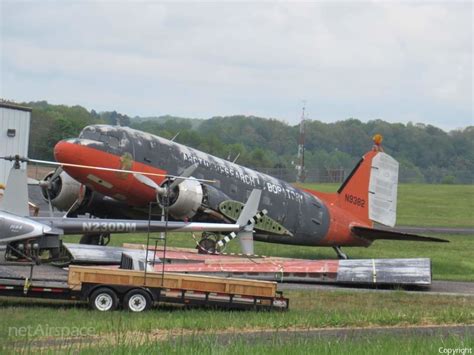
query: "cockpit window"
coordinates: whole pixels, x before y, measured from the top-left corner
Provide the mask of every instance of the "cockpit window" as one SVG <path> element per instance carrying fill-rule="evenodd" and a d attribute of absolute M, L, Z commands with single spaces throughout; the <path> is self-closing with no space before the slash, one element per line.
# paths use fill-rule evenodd
<path fill-rule="evenodd" d="M 100 137 L 100 132 L 99 132 L 94 129 L 84 129 L 79 136 L 79 138 L 86 139 L 88 139 L 98 141 Z"/>
<path fill-rule="evenodd" d="M 99 138 L 99 140 L 105 143 L 109 146 L 113 148 L 117 148 L 119 145 L 119 139 L 116 137 L 109 135 L 101 134 Z"/>

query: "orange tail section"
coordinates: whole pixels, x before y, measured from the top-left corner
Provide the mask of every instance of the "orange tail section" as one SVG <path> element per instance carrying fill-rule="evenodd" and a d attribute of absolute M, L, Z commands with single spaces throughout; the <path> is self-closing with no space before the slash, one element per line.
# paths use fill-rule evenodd
<path fill-rule="evenodd" d="M 398 174 L 399 166 L 398 162 L 386 153 L 374 150 L 366 153 L 359 163 L 338 190 L 338 206 L 345 211 L 347 211 L 366 225 L 372 225 L 372 221 L 391 227 L 395 227 L 396 217 L 397 196 L 398 184 Z"/>
<path fill-rule="evenodd" d="M 397 193 L 398 181 L 398 162 L 387 154 L 378 150 L 372 150 L 365 154 L 335 194 L 331 194 L 314 191 L 307 191 L 322 199 L 327 204 L 331 217 L 331 222 L 326 241 L 328 245 L 366 245 L 371 242 L 371 238 L 360 238 L 354 239 L 354 227 L 372 227 L 375 222 L 391 227 L 395 226 L 396 216 Z"/>
<path fill-rule="evenodd" d="M 348 212 L 353 216 L 366 225 L 372 225 L 372 222 L 369 217 L 369 186 L 372 168 L 372 159 L 379 153 L 375 151 L 370 151 L 364 155 L 338 190 L 338 196 L 337 203 L 340 208 Z"/>

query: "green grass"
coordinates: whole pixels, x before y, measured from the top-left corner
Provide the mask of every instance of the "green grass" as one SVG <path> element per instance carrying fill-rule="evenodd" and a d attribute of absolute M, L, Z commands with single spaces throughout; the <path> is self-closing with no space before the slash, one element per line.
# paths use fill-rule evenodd
<path fill-rule="evenodd" d="M 458 227 L 474 227 L 474 185 L 446 185 L 424 184 L 400 184 L 398 192 L 397 219 L 397 225 Z M 340 184 L 303 184 L 307 188 L 313 189 L 324 192 L 335 192 L 338 188 Z"/>
<path fill-rule="evenodd" d="M 145 334 L 139 343 L 129 342 L 121 338 L 111 340 L 112 345 L 98 347 L 91 344 L 73 345 L 65 343 L 65 346 L 50 347 L 50 351 L 58 351 L 70 353 L 95 354 L 99 351 L 103 353 L 140 354 L 224 354 L 232 355 L 249 354 L 297 355 L 302 354 L 352 354 L 356 355 L 403 354 L 439 354 L 439 349 L 468 349 L 473 347 L 474 338 L 468 335 L 441 337 L 434 338 L 426 336 L 422 337 L 411 336 L 399 337 L 379 336 L 350 339 L 306 337 L 297 336 L 281 338 L 277 332 L 268 339 L 247 340 L 245 335 L 238 336 L 227 342 L 223 342 L 218 335 L 204 336 L 200 334 L 195 334 L 185 337 L 178 337 L 166 342 L 150 340 Z M 15 350 L 23 352 L 33 352 L 37 351 L 31 342 L 16 345 Z M 6 347 L 2 350 L 12 350 L 12 347 Z"/>
<path fill-rule="evenodd" d="M 97 335 L 160 331 L 164 334 L 181 330 L 192 331 L 217 332 L 227 330 L 257 330 L 268 329 L 272 330 L 347 327 L 391 326 L 445 324 L 474 324 L 474 297 L 413 294 L 400 291 L 383 293 L 339 291 L 288 291 L 284 293 L 290 298 L 290 309 L 285 312 L 230 311 L 206 309 L 195 309 L 161 308 L 140 314 L 134 314 L 122 311 L 118 312 L 102 313 L 90 310 L 84 305 L 51 304 L 23 299 L 0 299 L 0 343 L 17 339 L 42 338 L 44 333 L 31 334 L 27 337 L 15 331 L 20 327 L 30 327 L 34 330 L 39 328 L 64 327 L 91 328 L 90 334 Z"/>

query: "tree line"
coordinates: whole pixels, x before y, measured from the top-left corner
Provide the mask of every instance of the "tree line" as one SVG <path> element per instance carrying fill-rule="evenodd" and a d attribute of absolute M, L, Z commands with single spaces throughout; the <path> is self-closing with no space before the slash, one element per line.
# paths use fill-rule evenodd
<path fill-rule="evenodd" d="M 169 116 L 153 117 L 130 117 L 115 111 L 103 112 L 90 111 L 80 106 L 51 105 L 45 101 L 21 103 L 32 108 L 29 153 L 30 157 L 40 159 L 53 159 L 53 146 L 60 140 L 77 136 L 84 126 L 97 123 L 128 126 L 170 139 L 175 137 L 175 141 L 223 158 L 231 160 L 237 159 L 239 164 L 253 168 L 266 168 L 293 169 L 297 161 L 297 148 L 299 133 L 299 125 L 290 125 L 279 120 L 240 115 L 205 119 L 193 119 Z M 357 119 L 351 118 L 346 120 L 330 123 L 313 120 L 306 121 L 305 158 L 306 169 L 322 168 L 327 169 L 351 169 L 364 153 L 372 147 L 372 135 L 379 133 L 384 136 L 383 144 L 385 151 L 400 161 L 400 175 L 410 177 L 411 182 L 473 183 L 474 167 L 474 125 L 463 129 L 446 132 L 434 126 L 416 123 L 390 123 L 377 119 L 364 123 Z"/>

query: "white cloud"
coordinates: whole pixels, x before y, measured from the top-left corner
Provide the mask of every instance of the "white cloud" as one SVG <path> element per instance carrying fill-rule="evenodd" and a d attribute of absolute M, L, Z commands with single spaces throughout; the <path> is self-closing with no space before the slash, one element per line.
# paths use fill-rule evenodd
<path fill-rule="evenodd" d="M 1 96 L 22 100 L 43 99 L 69 104 L 80 103 L 89 108 L 120 109 L 126 113 L 146 115 L 167 113 L 203 117 L 220 114 L 248 113 L 281 118 L 294 123 L 298 118 L 301 99 L 306 99 L 310 110 L 317 118 L 332 120 L 353 116 L 362 119 L 384 118 L 397 121 L 407 117 L 420 117 L 424 122 L 442 125 L 446 115 L 457 114 L 462 126 L 472 124 L 472 3 L 346 3 L 161 3 L 149 1 L 123 2 L 18 2 L 3 1 L 1 17 L 2 63 Z M 40 81 L 41 85 L 25 85 L 31 80 Z"/>

